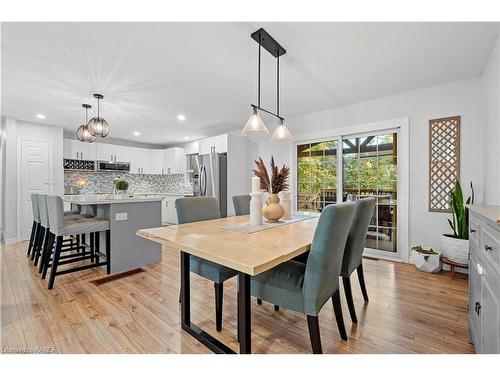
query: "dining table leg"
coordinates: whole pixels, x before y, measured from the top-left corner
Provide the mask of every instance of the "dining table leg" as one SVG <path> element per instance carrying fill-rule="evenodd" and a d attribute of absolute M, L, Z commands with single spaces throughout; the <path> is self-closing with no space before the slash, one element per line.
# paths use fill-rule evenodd
<path fill-rule="evenodd" d="M 251 354 L 251 303 L 250 276 L 247 274 L 239 273 L 238 278 L 238 319 L 240 354 Z"/>
<path fill-rule="evenodd" d="M 233 350 L 215 338 L 192 322 L 191 323 L 190 310 L 190 254 L 181 251 L 181 328 L 214 352 L 220 354 L 236 354 Z M 248 304 L 250 298 L 248 295 Z"/>

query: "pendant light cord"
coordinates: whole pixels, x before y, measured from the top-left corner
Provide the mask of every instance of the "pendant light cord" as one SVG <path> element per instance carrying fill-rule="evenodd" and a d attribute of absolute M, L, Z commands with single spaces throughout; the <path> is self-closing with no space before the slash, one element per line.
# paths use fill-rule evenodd
<path fill-rule="evenodd" d="M 97 118 L 99 119 L 100 118 L 100 114 L 99 109 L 100 111 L 99 103 L 100 99 L 98 98 L 97 97 L 98 103 L 98 114 Z"/>
<path fill-rule="evenodd" d="M 261 37 L 259 34 L 259 40 L 258 59 L 258 107 L 262 106 L 261 105 Z"/>
<path fill-rule="evenodd" d="M 279 108 L 279 103 L 280 105 L 279 98 L 280 89 L 279 82 L 280 77 L 279 74 L 279 55 L 278 53 L 277 62 L 277 114 L 279 118 L 280 113 Z"/>

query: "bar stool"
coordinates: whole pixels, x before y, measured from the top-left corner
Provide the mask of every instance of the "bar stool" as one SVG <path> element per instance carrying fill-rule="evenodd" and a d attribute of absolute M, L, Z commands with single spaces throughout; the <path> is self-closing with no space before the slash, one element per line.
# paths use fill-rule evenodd
<path fill-rule="evenodd" d="M 41 259 L 37 272 L 42 273 L 46 264 L 46 256 L 52 252 L 52 248 L 48 248 L 52 235 L 50 232 L 50 223 L 48 213 L 47 198 L 47 194 L 38 194 L 38 208 L 40 219 L 40 225 L 42 229 L 41 241 L 42 245 L 36 253 L 35 258 L 34 265 L 37 266 L 40 255 Z M 80 245 L 79 238 L 75 241 L 71 237 L 62 241 L 63 243 L 62 251 L 72 251 L 76 250 L 78 252 L 82 251 L 85 252 L 85 247 Z M 82 220 L 88 217 L 72 212 L 65 212 L 64 216 L 65 220 Z M 75 256 L 73 253 L 65 258 Z M 45 270 L 44 275 L 47 274 Z"/>
<path fill-rule="evenodd" d="M 65 220 L 62 199 L 58 196 L 47 196 L 48 215 L 50 226 L 50 240 L 47 246 L 48 251 L 44 259 L 45 267 L 45 272 L 50 266 L 51 270 L 48 285 L 49 290 L 53 288 L 56 276 L 102 266 L 106 266 L 106 271 L 109 275 L 111 271 L 110 254 L 110 224 L 108 219 L 88 218 L 72 220 Z M 86 234 L 87 233 L 93 233 L 96 240 L 94 254 L 86 255 L 86 253 L 70 259 L 61 259 L 61 255 L 63 240 L 63 236 L 74 236 Z M 59 266 L 65 264 L 82 261 L 89 259 L 94 263 L 68 269 L 58 271 Z M 105 254 L 99 252 L 99 233 L 104 231 L 106 232 L 106 245 Z M 51 264 L 50 253 L 55 241 L 55 246 Z M 100 260 L 101 256 L 105 261 Z"/>
<path fill-rule="evenodd" d="M 34 247 L 37 242 L 39 234 L 39 227 L 40 221 L 38 205 L 38 194 L 33 193 L 31 196 L 32 209 L 33 219 L 30 237 L 27 253 L 27 256 L 30 256 L 32 249 L 34 254 Z M 32 260 L 35 258 L 33 254 Z"/>

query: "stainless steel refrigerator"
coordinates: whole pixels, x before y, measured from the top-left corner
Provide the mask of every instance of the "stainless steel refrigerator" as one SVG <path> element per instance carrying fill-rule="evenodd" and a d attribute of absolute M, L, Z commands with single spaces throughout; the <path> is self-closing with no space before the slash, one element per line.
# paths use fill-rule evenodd
<path fill-rule="evenodd" d="M 192 182 L 195 196 L 201 196 L 214 197 L 218 200 L 221 217 L 227 217 L 227 155 L 224 153 L 212 153 L 203 155 L 192 155 L 188 156 L 189 170 L 192 171 Z"/>

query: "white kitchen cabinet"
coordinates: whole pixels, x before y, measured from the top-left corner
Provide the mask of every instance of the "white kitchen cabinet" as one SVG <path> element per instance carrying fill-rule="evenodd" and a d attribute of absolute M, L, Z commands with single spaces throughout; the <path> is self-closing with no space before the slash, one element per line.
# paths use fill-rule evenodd
<path fill-rule="evenodd" d="M 130 169 L 130 173 L 143 174 L 150 173 L 150 156 L 149 149 L 138 148 L 134 147 L 130 147 L 129 151 Z"/>
<path fill-rule="evenodd" d="M 469 337 L 474 344 L 476 353 L 487 354 L 500 353 L 500 226 L 496 221 L 500 212 L 500 207 L 490 206 L 479 206 L 473 205 L 469 207 L 470 212 L 469 221 L 469 248 L 470 252 L 469 273 L 469 298 L 468 315 Z"/>
<path fill-rule="evenodd" d="M 217 136 L 206 138 L 199 141 L 199 155 L 214 153 L 226 153 L 228 149 L 228 139 L 227 134 L 222 134 Z"/>
<path fill-rule="evenodd" d="M 91 143 L 81 142 L 77 140 L 65 139 L 63 141 L 63 158 L 68 159 L 91 160 L 96 160 L 96 143 Z"/>
<path fill-rule="evenodd" d="M 175 204 L 175 200 L 179 198 L 179 196 L 168 196 L 163 199 L 162 204 L 162 221 L 163 223 L 174 224 L 178 224 L 177 212 L 176 211 Z"/>
<path fill-rule="evenodd" d="M 161 149 L 153 149 L 149 151 L 150 163 L 150 167 L 148 173 L 153 174 L 166 174 L 165 159 L 165 150 Z"/>
<path fill-rule="evenodd" d="M 130 147 L 118 145 L 109 144 L 105 143 L 96 143 L 97 156 L 97 160 L 109 161 L 120 162 L 130 162 Z"/>
<path fill-rule="evenodd" d="M 169 148 L 165 150 L 164 155 L 164 167 L 167 174 L 184 174 L 186 171 L 186 163 L 185 152 L 184 148 L 178 147 L 172 147 L 174 148 Z"/>
<path fill-rule="evenodd" d="M 198 141 L 192 141 L 194 142 L 190 142 L 184 145 L 185 153 L 186 155 L 193 154 L 198 154 L 199 152 L 200 142 Z"/>

